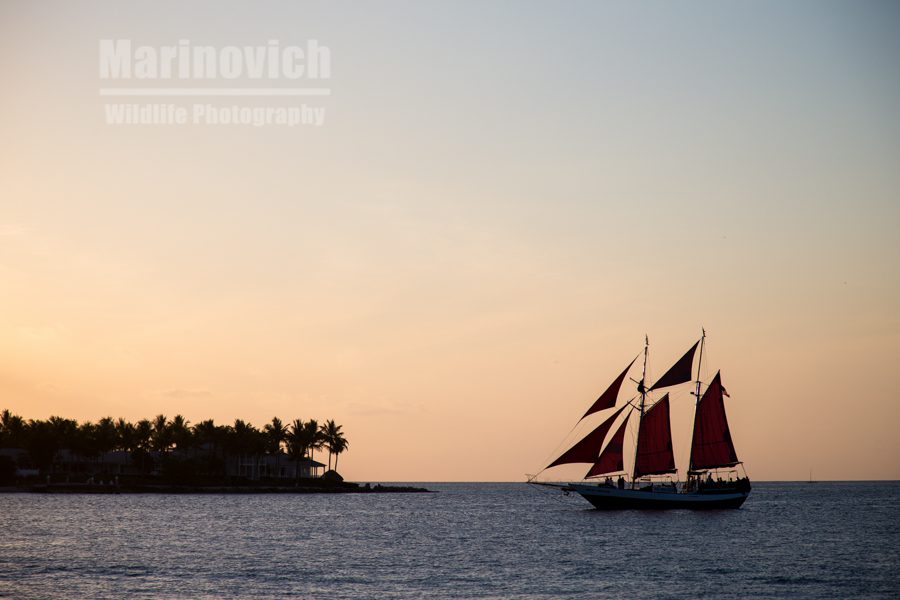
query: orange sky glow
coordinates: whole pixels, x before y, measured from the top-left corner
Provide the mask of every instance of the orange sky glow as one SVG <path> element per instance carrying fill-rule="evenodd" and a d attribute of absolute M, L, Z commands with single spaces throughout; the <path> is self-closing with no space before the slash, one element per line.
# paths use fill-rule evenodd
<path fill-rule="evenodd" d="M 721 368 L 734 441 L 752 479 L 900 479 L 900 96 L 898 16 L 880 4 L 648 6 L 608 5 L 445 7 L 392 3 L 376 6 L 311 5 L 223 5 L 201 18 L 199 5 L 56 5 L 8 2 L 0 10 L 0 289 L 0 405 L 27 418 L 184 415 L 190 422 L 313 418 L 341 423 L 351 446 L 340 459 L 343 476 L 356 481 L 518 481 L 546 465 L 580 415 L 650 339 L 650 375 L 659 376 L 707 329 L 704 380 Z M 162 45 L 185 39 L 222 46 L 316 39 L 331 50 L 332 73 L 322 126 L 114 126 L 104 123 L 97 71 L 98 40 L 105 37 Z M 685 463 L 693 402 L 688 385 L 671 390 L 676 459 Z M 559 468 L 559 478 L 585 470 Z"/>

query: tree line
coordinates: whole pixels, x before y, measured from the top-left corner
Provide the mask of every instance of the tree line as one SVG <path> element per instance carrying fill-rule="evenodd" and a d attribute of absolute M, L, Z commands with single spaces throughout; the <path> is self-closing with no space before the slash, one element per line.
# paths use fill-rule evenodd
<path fill-rule="evenodd" d="M 283 453 L 296 462 L 299 477 L 299 463 L 306 458 L 312 459 L 316 450 L 328 450 L 328 467 L 336 470 L 338 457 L 350 446 L 340 426 L 330 419 L 321 424 L 314 420 L 295 419 L 289 424 L 275 416 L 260 429 L 238 418 L 232 425 L 217 425 L 211 418 L 192 425 L 181 415 L 169 418 L 161 414 L 152 419 L 143 419 L 133 423 L 121 418 L 105 417 L 95 422 L 53 416 L 46 420 L 34 419 L 27 420 L 4 409 L 0 414 L 0 448 L 21 448 L 27 452 L 33 464 L 43 472 L 50 472 L 60 450 L 67 449 L 71 454 L 92 460 L 114 451 L 130 452 L 133 460 L 143 464 L 155 454 L 163 462 L 173 453 L 182 456 L 203 449 L 208 456 L 252 457 L 268 454 L 278 457 Z"/>

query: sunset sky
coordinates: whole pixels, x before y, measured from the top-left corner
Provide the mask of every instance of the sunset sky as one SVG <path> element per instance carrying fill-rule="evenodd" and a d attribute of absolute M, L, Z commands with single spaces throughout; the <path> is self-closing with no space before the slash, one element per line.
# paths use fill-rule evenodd
<path fill-rule="evenodd" d="M 737 453 L 755 480 L 816 479 L 900 479 L 900 8 L 890 2 L 620 3 L 435 2 L 208 4 L 22 3 L 0 4 L 0 406 L 26 418 L 183 415 L 189 420 L 333 419 L 342 424 L 351 448 L 340 458 L 342 475 L 356 481 L 519 481 L 546 465 L 577 419 L 650 338 L 650 374 L 658 377 L 707 330 L 704 379 L 721 369 Z M 98 40 L 130 38 L 137 45 L 255 45 L 317 41 L 331 52 L 330 97 L 262 99 L 264 105 L 314 104 L 326 109 L 323 126 L 107 125 L 98 74 Z M 672 399 L 677 461 L 686 459 L 693 399 L 682 385 Z"/>

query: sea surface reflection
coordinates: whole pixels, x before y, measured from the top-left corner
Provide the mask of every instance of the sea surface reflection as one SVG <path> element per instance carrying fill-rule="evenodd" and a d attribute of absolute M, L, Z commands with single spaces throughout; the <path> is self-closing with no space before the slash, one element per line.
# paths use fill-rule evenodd
<path fill-rule="evenodd" d="M 177 597 L 442 598 L 618 598 L 703 597 L 812 598 L 858 596 L 893 598 L 900 596 L 900 482 L 871 483 L 757 484 L 744 509 L 728 511 L 597 512 L 578 496 L 566 497 L 520 484 L 427 484 L 436 494 L 279 495 L 70 495 L 0 494 L 0 596 L 17 598 L 76 597 Z"/>

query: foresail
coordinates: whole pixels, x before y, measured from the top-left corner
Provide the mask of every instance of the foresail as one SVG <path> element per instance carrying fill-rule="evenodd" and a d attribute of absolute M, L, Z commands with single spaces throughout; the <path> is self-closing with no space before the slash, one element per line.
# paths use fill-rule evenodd
<path fill-rule="evenodd" d="M 667 394 L 644 414 L 638 436 L 636 460 L 634 471 L 635 478 L 647 475 L 670 473 L 676 471 L 672 442 L 670 422 L 669 398 Z"/>
<path fill-rule="evenodd" d="M 586 475 L 585 478 L 589 478 L 624 471 L 623 456 L 624 434 L 625 434 L 628 418 L 626 418 L 621 424 Z"/>
<path fill-rule="evenodd" d="M 739 463 L 730 433 L 725 411 L 720 372 L 717 372 L 713 380 L 697 405 L 694 426 L 691 454 L 691 469 L 695 470 L 734 466 Z"/>
<path fill-rule="evenodd" d="M 628 372 L 636 360 L 636 357 L 601 395 L 593 404 L 584 415 L 582 419 L 593 413 L 615 406 L 620 388 Z"/>
<path fill-rule="evenodd" d="M 618 415 L 629 405 L 624 405 L 611 416 L 602 423 L 548 466 L 547 469 L 562 464 L 579 463 L 591 463 L 596 460 L 602 446 L 607 433 Z"/>
<path fill-rule="evenodd" d="M 650 391 L 686 382 L 692 380 L 692 369 L 694 354 L 701 341 L 698 341 L 660 378 L 648 389 Z"/>

